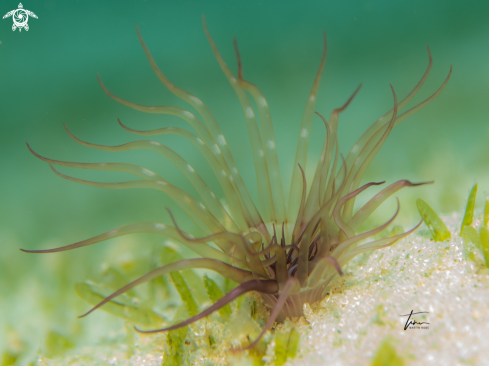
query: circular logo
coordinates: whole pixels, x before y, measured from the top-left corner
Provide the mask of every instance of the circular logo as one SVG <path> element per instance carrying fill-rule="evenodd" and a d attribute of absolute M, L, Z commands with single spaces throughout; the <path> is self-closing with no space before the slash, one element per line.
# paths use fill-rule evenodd
<path fill-rule="evenodd" d="M 25 26 L 27 24 L 28 20 L 28 14 L 26 10 L 20 8 L 16 10 L 15 11 L 13 15 L 13 21 L 16 26 L 20 28 Z"/>

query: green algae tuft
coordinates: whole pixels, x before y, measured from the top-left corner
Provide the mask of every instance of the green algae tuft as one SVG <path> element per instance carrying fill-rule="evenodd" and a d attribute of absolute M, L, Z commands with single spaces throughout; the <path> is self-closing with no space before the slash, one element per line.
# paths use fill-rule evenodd
<path fill-rule="evenodd" d="M 398 353 L 392 342 L 388 336 L 381 342 L 371 363 L 371 366 L 404 366 L 405 364 L 404 360 Z"/>
<path fill-rule="evenodd" d="M 478 186 L 476 183 L 472 188 L 469 195 L 467 202 L 466 208 L 462 222 L 460 233 L 461 238 L 463 235 L 464 228 L 471 225 L 473 221 L 474 217 L 474 211 L 475 205 Z"/>
<path fill-rule="evenodd" d="M 480 236 L 481 248 L 484 256 L 485 262 L 486 267 L 489 269 L 489 229 L 485 226 L 480 228 Z"/>
<path fill-rule="evenodd" d="M 300 338 L 300 334 L 295 325 L 291 322 L 287 321 L 285 325 L 285 331 L 275 331 L 275 366 L 281 366 L 285 364 L 289 360 L 295 358 L 298 350 Z"/>
<path fill-rule="evenodd" d="M 424 222 L 428 227 L 435 241 L 443 241 L 451 238 L 451 234 L 446 225 L 431 207 L 423 200 L 419 198 L 416 202 L 418 210 L 422 217 Z"/>

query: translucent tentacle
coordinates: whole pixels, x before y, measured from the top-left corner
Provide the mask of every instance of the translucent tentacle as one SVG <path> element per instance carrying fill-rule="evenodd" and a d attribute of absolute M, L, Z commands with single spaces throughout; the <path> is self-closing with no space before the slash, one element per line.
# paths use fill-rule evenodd
<path fill-rule="evenodd" d="M 99 75 L 97 75 L 99 84 L 105 93 L 112 99 L 119 103 L 136 110 L 147 113 L 160 114 L 167 114 L 176 116 L 187 122 L 192 127 L 207 146 L 211 147 L 213 152 L 218 159 L 220 152 L 215 141 L 206 127 L 194 114 L 181 108 L 170 106 L 147 106 L 134 103 L 123 99 L 110 92 L 103 83 Z"/>
<path fill-rule="evenodd" d="M 190 112 L 177 107 L 163 106 L 145 106 L 130 102 L 116 96 L 109 91 L 102 82 L 99 76 L 98 77 L 99 83 L 106 94 L 114 100 L 131 108 L 148 113 L 154 113 L 169 114 L 177 116 L 183 119 L 191 125 L 197 132 L 200 138 L 199 140 L 190 140 L 193 142 L 204 143 L 211 151 L 219 164 L 215 166 L 211 165 L 214 169 L 218 168 L 219 174 L 229 181 L 230 181 L 231 185 L 235 185 L 229 168 L 221 154 L 221 150 L 207 129 L 197 117 Z M 236 197 L 240 205 L 235 207 L 241 207 L 247 222 L 247 226 L 256 227 L 255 223 L 249 212 L 237 186 L 233 189 L 236 193 Z M 229 204 L 234 206 L 234 199 L 230 198 Z"/>
<path fill-rule="evenodd" d="M 299 163 L 306 170 L 306 165 L 311 124 L 317 94 L 320 81 L 326 58 L 326 52 L 327 48 L 326 41 L 326 36 L 323 32 L 324 45 L 322 59 L 313 84 L 302 119 L 300 130 L 300 136 L 298 142 L 294 164 L 293 166 L 297 166 Z M 290 222 L 292 223 L 298 212 L 300 203 L 300 197 L 295 193 L 300 191 L 301 181 L 300 173 L 294 168 L 292 176 L 291 187 L 289 199 L 289 203 L 287 209 L 287 216 Z"/>
<path fill-rule="evenodd" d="M 288 277 L 287 272 L 287 267 L 285 251 L 281 246 L 275 243 L 266 248 L 268 249 L 276 255 L 267 261 L 262 262 L 264 267 L 267 267 L 276 262 L 275 273 L 275 279 L 279 286 L 279 291 L 283 291 L 285 285 Z"/>
<path fill-rule="evenodd" d="M 355 236 L 354 230 L 345 222 L 341 216 L 341 210 L 346 203 L 350 200 L 353 199 L 362 192 L 368 188 L 375 185 L 380 185 L 386 182 L 384 181 L 382 182 L 374 182 L 368 183 L 352 192 L 346 195 L 339 199 L 333 211 L 333 217 L 336 224 L 340 229 L 346 236 L 348 238 Z"/>
<path fill-rule="evenodd" d="M 256 176 L 260 207 L 263 219 L 267 222 L 272 221 L 276 222 L 271 188 L 267 163 L 262 140 L 256 118 L 249 100 L 245 92 L 236 78 L 232 73 L 222 58 L 208 30 L 205 21 L 203 17 L 203 24 L 205 32 L 214 54 L 223 72 L 233 88 L 241 104 L 245 117 L 251 144 Z"/>
<path fill-rule="evenodd" d="M 339 263 L 334 256 L 326 256 L 319 259 L 315 265 L 308 278 L 306 288 L 313 288 L 318 287 L 319 283 L 323 281 L 324 272 L 328 267 L 332 266 L 341 277 L 343 274 L 341 267 Z"/>
<path fill-rule="evenodd" d="M 427 182 L 416 183 L 412 183 L 407 180 L 401 180 L 394 183 L 385 188 L 372 198 L 363 206 L 362 206 L 349 222 L 349 226 L 354 230 L 358 229 L 365 221 L 386 199 L 399 190 L 405 187 L 412 187 L 424 185 L 433 183 L 433 181 Z"/>
<path fill-rule="evenodd" d="M 242 73 L 242 64 L 236 38 L 234 38 L 234 43 L 238 66 L 238 81 L 241 86 L 251 94 L 257 106 L 263 137 L 265 155 L 268 167 L 270 183 L 272 188 L 272 196 L 274 207 L 276 222 L 283 222 L 286 220 L 285 213 L 286 213 L 283 189 L 279 166 L 276 143 L 272 121 L 268 104 L 264 96 L 258 87 L 244 79 Z"/>
<path fill-rule="evenodd" d="M 400 209 L 400 204 L 398 199 L 397 202 L 397 208 L 395 214 L 386 222 L 382 225 L 369 231 L 357 235 L 349 238 L 342 242 L 332 251 L 331 255 L 332 255 L 338 258 L 346 252 L 355 244 L 384 230 L 394 221 L 398 214 Z"/>
<path fill-rule="evenodd" d="M 171 211 L 167 209 L 175 227 L 183 239 L 189 242 L 197 243 L 214 242 L 218 243 L 225 242 L 227 246 L 233 248 L 236 246 L 240 249 L 234 256 L 240 259 L 245 259 L 242 255 L 248 255 L 249 259 L 248 266 L 254 275 L 264 278 L 268 278 L 268 275 L 258 257 L 252 251 L 254 245 L 257 244 L 261 245 L 261 235 L 257 233 L 251 233 L 245 236 L 223 231 L 214 234 L 199 238 L 192 238 L 188 236 L 182 231 L 180 229 Z"/>
<path fill-rule="evenodd" d="M 196 200 L 184 191 L 164 181 L 147 181 L 143 180 L 137 181 L 132 181 L 113 183 L 105 183 L 89 181 L 80 179 L 65 175 L 59 172 L 50 164 L 52 170 L 59 176 L 65 179 L 82 184 L 103 188 L 118 189 L 141 188 L 147 188 L 160 190 L 164 192 L 178 204 L 189 216 L 205 233 L 214 232 L 219 232 L 224 231 L 224 227 L 220 224 L 212 214 L 206 210 L 205 206 Z M 225 248 L 224 251 L 226 252 L 231 248 Z"/>
<path fill-rule="evenodd" d="M 69 162 L 51 159 L 42 156 L 37 153 L 32 149 L 28 143 L 26 144 L 31 153 L 39 159 L 52 164 L 71 167 L 82 169 L 94 170 L 111 171 L 117 171 L 124 172 L 135 175 L 147 180 L 164 181 L 166 180 L 162 177 L 150 170 L 137 165 L 124 163 L 83 163 Z"/>
<path fill-rule="evenodd" d="M 165 328 L 154 330 L 150 330 L 146 331 L 135 328 L 139 333 L 153 333 L 173 330 L 188 325 L 205 317 L 218 310 L 238 297 L 250 291 L 258 291 L 264 293 L 272 294 L 278 292 L 278 287 L 275 281 L 269 280 L 263 281 L 254 279 L 243 283 L 231 291 L 211 306 L 197 315 L 177 324 Z"/>
<path fill-rule="evenodd" d="M 378 141 L 373 139 L 365 146 L 364 151 L 362 151 L 352 167 L 347 182 L 347 190 L 352 191 L 358 187 L 366 170 L 382 146 L 395 125 L 398 108 L 397 97 L 393 87 L 390 85 L 392 91 L 394 102 L 394 110 L 392 118 L 385 128 L 385 130 Z M 343 211 L 343 219 L 346 221 L 350 221 L 354 205 L 354 199 L 351 199 L 346 205 Z M 361 156 L 365 157 L 363 161 L 358 160 Z M 381 132 L 382 128 L 378 131 Z"/>
<path fill-rule="evenodd" d="M 307 279 L 309 272 L 308 264 L 309 262 L 309 254 L 310 240 L 313 234 L 320 223 L 321 219 L 325 216 L 329 216 L 329 213 L 332 206 L 337 200 L 342 189 L 346 183 L 346 179 L 343 179 L 340 189 L 336 192 L 333 195 L 310 220 L 305 227 L 299 238 L 300 246 L 298 257 L 298 264 L 297 277 L 301 284 L 304 285 Z M 343 169 L 346 176 L 347 168 L 345 162 L 343 162 Z"/>
<path fill-rule="evenodd" d="M 384 248 L 392 245 L 399 240 L 407 236 L 416 230 L 423 222 L 421 219 L 421 222 L 412 229 L 402 234 L 382 239 L 376 240 L 372 242 L 362 245 L 351 251 L 347 253 L 338 259 L 339 262 L 342 266 L 347 263 L 351 260 L 356 256 L 363 253 Z"/>
<path fill-rule="evenodd" d="M 299 165 L 300 170 L 302 175 L 302 194 L 300 207 L 298 215 L 295 224 L 292 236 L 292 243 L 295 243 L 297 238 L 299 237 L 302 226 L 304 209 L 306 196 L 307 184 L 305 174 L 301 166 Z"/>
<path fill-rule="evenodd" d="M 189 93 L 177 87 L 168 80 L 158 67 L 144 42 L 137 26 L 136 28 L 139 40 L 154 72 L 167 89 L 174 94 L 187 102 L 199 112 L 207 126 L 217 148 L 215 153 L 217 158 L 222 160 L 222 162 L 228 166 L 228 169 L 233 173 L 228 177 L 232 177 L 237 186 L 239 194 L 238 197 L 243 203 L 252 221 L 252 226 L 256 227 L 261 232 L 270 240 L 268 233 L 259 213 L 254 204 L 243 182 L 226 141 L 218 124 L 211 112 L 200 99 Z"/>
<path fill-rule="evenodd" d="M 338 130 L 338 120 L 339 114 L 343 112 L 349 105 L 353 100 L 357 94 L 360 90 L 363 84 L 361 82 L 359 85 L 352 94 L 349 98 L 344 104 L 344 105 L 339 108 L 334 109 L 331 114 L 330 119 L 330 123 L 333 129 L 336 131 Z"/>
<path fill-rule="evenodd" d="M 30 250 L 20 249 L 21 251 L 29 253 L 53 253 L 66 251 L 87 246 L 121 236 L 138 233 L 153 233 L 165 236 L 173 239 L 179 241 L 181 237 L 177 230 L 173 227 L 162 223 L 138 223 L 122 226 L 91 238 L 58 248 L 42 250 Z M 204 243 L 181 243 L 199 255 L 206 258 L 218 260 L 225 263 L 231 264 L 230 257 L 224 253 Z"/>
<path fill-rule="evenodd" d="M 330 121 L 329 125 L 324 117 L 317 112 L 315 112 L 323 121 L 326 127 L 328 135 L 325 141 L 320 161 L 311 188 L 306 207 L 308 207 L 306 217 L 312 217 L 311 213 L 316 211 L 316 209 L 320 207 L 322 202 L 326 199 L 327 194 L 332 191 L 332 184 L 325 187 L 327 177 L 330 165 L 331 158 L 333 151 L 333 149 L 336 145 L 337 154 L 335 158 L 335 164 L 336 163 L 338 154 L 338 143 L 337 139 L 338 121 L 339 114 L 343 112 L 350 104 L 362 87 L 361 83 L 344 104 L 340 107 L 333 110 L 330 117 Z M 336 164 L 334 166 L 331 176 L 334 176 L 334 169 L 336 169 Z M 331 188 L 330 192 L 327 188 Z"/>
<path fill-rule="evenodd" d="M 385 124 L 385 120 L 392 118 L 393 109 L 391 109 L 387 112 L 368 128 L 352 148 L 348 154 L 346 159 L 348 166 L 353 166 L 353 162 L 361 151 L 365 145 L 374 134 Z M 413 89 L 404 99 L 399 102 L 398 107 L 401 111 L 407 104 L 417 93 L 421 88 L 426 80 L 429 74 L 432 67 L 432 58 L 431 53 L 429 47 L 427 47 L 429 62 L 428 66 L 424 74 L 421 79 L 418 83 Z"/>
<path fill-rule="evenodd" d="M 266 323 L 258 337 L 249 345 L 243 348 L 242 350 L 251 349 L 256 345 L 266 332 L 273 324 L 277 318 L 281 311 L 287 299 L 291 293 L 299 291 L 300 287 L 299 280 L 295 277 L 290 277 L 285 284 L 283 290 L 280 294 L 277 302 L 273 308 L 269 317 Z"/>
<path fill-rule="evenodd" d="M 327 132 L 323 145 L 322 151 L 317 165 L 315 173 L 304 208 L 302 202 L 299 211 L 299 215 L 302 222 L 303 211 L 306 220 L 312 216 L 314 212 L 316 212 L 322 204 L 320 200 L 321 179 L 325 170 L 328 171 L 331 158 L 333 138 L 330 127 L 325 118 L 321 116 L 318 112 L 314 112 L 319 115 L 325 125 Z"/>
<path fill-rule="evenodd" d="M 370 142 L 372 146 L 372 141 L 376 141 L 383 136 L 382 131 L 386 126 L 384 119 L 393 116 L 394 107 L 378 120 L 364 133 L 353 147 L 347 157 L 347 162 L 352 166 L 358 164 L 356 162 L 352 165 L 352 161 L 358 161 L 361 154 L 365 154 L 366 145 Z M 405 112 L 396 117 L 394 125 L 395 126 L 419 110 L 433 100 L 444 89 L 450 78 L 452 71 L 452 65 L 451 67 L 448 76 L 440 87 L 436 92 L 422 102 Z M 401 110 L 419 90 L 424 83 L 431 69 L 432 60 L 430 51 L 428 47 L 429 63 L 428 68 L 420 81 L 416 86 L 398 105 L 398 110 Z M 350 215 L 353 206 L 349 205 L 347 209 Z"/>
<path fill-rule="evenodd" d="M 327 133 L 325 144 L 323 146 L 323 150 L 321 154 L 321 163 L 319 175 L 318 197 L 318 207 L 320 207 L 324 201 L 324 197 L 326 193 L 326 184 L 332 158 L 332 155 L 334 150 L 334 146 L 336 142 L 336 135 L 333 136 L 329 125 L 326 120 L 322 115 L 317 112 L 314 112 L 319 115 L 325 125 Z"/>
<path fill-rule="evenodd" d="M 252 276 L 250 272 L 235 268 L 229 265 L 216 260 L 205 258 L 197 258 L 193 259 L 187 259 L 172 263 L 158 268 L 144 275 L 124 286 L 107 297 L 102 301 L 84 314 L 79 316 L 79 318 L 85 317 L 108 302 L 120 295 L 141 284 L 166 274 L 187 269 L 210 269 L 238 283 L 246 283 Z"/>
<path fill-rule="evenodd" d="M 447 84 L 451 76 L 453 68 L 454 67 L 450 66 L 450 69 L 447 77 L 439 89 L 438 89 L 429 97 L 417 105 L 413 107 L 407 111 L 401 114 L 397 117 L 395 125 L 397 125 L 404 120 L 428 104 L 440 94 Z"/>
<path fill-rule="evenodd" d="M 168 127 L 147 131 L 141 131 L 132 129 L 126 126 L 118 119 L 119 124 L 128 131 L 135 134 L 149 136 L 164 134 L 174 134 L 183 137 L 193 144 L 201 153 L 207 161 L 213 170 L 215 175 L 218 180 L 226 198 L 226 200 L 229 204 L 229 209 L 233 218 L 224 216 L 224 218 L 220 218 L 221 223 L 223 223 L 229 231 L 238 232 L 242 232 L 250 228 L 250 227 L 246 221 L 240 202 L 236 198 L 236 194 L 234 189 L 228 178 L 222 174 L 222 167 L 206 145 L 190 131 L 176 127 Z M 235 221 L 240 230 L 230 225 L 234 226 L 232 221 Z"/>
<path fill-rule="evenodd" d="M 333 161 L 333 165 L 329 173 L 329 180 L 328 177 L 328 171 L 323 172 L 324 176 L 324 182 L 327 182 L 326 188 L 325 188 L 321 202 L 324 203 L 323 204 L 333 196 L 335 191 L 335 182 L 337 177 L 336 173 L 338 158 L 340 155 L 339 150 L 339 146 L 338 137 L 336 131 L 330 128 L 330 131 L 334 138 L 333 143 L 331 146 L 331 150 L 335 147 L 335 156 Z M 324 187 L 324 183 L 320 182 L 321 187 Z M 327 155 L 331 157 L 332 151 Z M 347 164 L 345 160 L 344 165 L 346 168 Z M 345 177 L 342 181 L 346 181 Z M 345 175 L 347 172 L 345 169 Z"/>
<path fill-rule="evenodd" d="M 166 180 L 155 173 L 145 168 L 140 167 L 136 165 L 120 163 L 79 163 L 60 161 L 43 157 L 32 150 L 28 144 L 27 145 L 30 151 L 38 158 L 51 164 L 66 166 L 85 169 L 111 171 L 120 171 L 136 175 L 145 178 L 152 179 L 157 186 L 153 185 L 145 185 L 142 181 L 124 182 L 129 184 L 117 183 L 99 183 L 82 180 L 64 175 L 60 173 L 51 166 L 54 172 L 63 178 L 87 185 L 103 187 L 104 188 L 149 188 L 158 189 L 163 191 L 192 217 L 195 216 L 189 211 L 192 205 L 188 205 L 190 201 L 194 206 L 198 205 L 199 209 L 198 217 L 202 218 L 202 210 L 206 210 L 205 206 L 194 199 L 182 190 L 170 184 Z"/>
<path fill-rule="evenodd" d="M 84 146 L 96 149 L 114 152 L 118 152 L 136 149 L 145 149 L 154 151 L 164 156 L 174 164 L 184 175 L 197 191 L 205 203 L 211 210 L 213 212 L 218 212 L 218 217 L 220 222 L 226 222 L 226 220 L 229 216 L 212 191 L 190 164 L 187 163 L 181 156 L 171 149 L 164 145 L 154 141 L 148 141 L 144 140 L 136 141 L 116 146 L 110 146 L 94 144 L 86 142 L 77 138 L 66 128 L 69 135 L 77 142 Z M 228 219 L 226 223 L 230 224 L 230 219 Z"/>

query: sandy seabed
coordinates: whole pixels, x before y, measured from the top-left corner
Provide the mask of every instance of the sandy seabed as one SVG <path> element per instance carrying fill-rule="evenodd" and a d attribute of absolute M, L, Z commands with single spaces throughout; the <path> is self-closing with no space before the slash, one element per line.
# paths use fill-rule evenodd
<path fill-rule="evenodd" d="M 331 284 L 328 296 L 320 302 L 305 306 L 305 316 L 295 320 L 302 336 L 300 352 L 296 359 L 287 361 L 287 365 L 342 365 L 369 365 L 383 339 L 387 338 L 407 365 L 489 365 L 489 271 L 475 261 L 466 259 L 463 241 L 459 234 L 462 217 L 458 214 L 442 217 L 453 237 L 445 242 L 434 242 L 424 228 L 402 240 L 391 247 L 358 257 L 346 266 L 344 276 L 335 278 Z M 87 350 L 90 359 L 99 358 L 105 364 L 151 366 L 161 365 L 163 347 L 154 346 L 165 341 L 158 335 L 159 342 L 154 338 L 150 347 L 148 337 L 140 339 L 134 354 L 128 358 L 124 348 L 108 350 Z M 68 356 L 62 363 L 39 359 L 37 364 L 83 364 L 80 358 L 74 357 L 71 363 Z M 413 315 L 411 319 L 430 324 L 416 325 L 405 330 L 407 315 L 412 311 L 425 313 Z M 212 360 L 195 360 L 194 364 L 213 365 Z M 222 358 L 218 364 L 228 364 Z M 480 223 L 476 221 L 473 226 L 478 227 Z M 77 354 L 83 354 L 84 350 L 78 350 Z"/>
<path fill-rule="evenodd" d="M 487 271 L 474 261 L 464 259 L 464 246 L 459 234 L 462 217 L 456 214 L 443 218 L 453 237 L 445 242 L 435 242 L 418 234 L 409 236 L 388 249 L 376 251 L 367 258 L 360 258 L 347 266 L 348 274 L 332 283 L 330 296 L 306 310 L 305 321 L 300 322 L 303 358 L 292 361 L 292 365 L 368 365 L 380 343 L 385 337 L 389 337 L 392 343 L 408 365 L 489 365 L 489 277 Z M 407 319 L 404 315 L 412 312 L 429 312 L 423 316 L 413 316 L 417 321 L 430 323 L 404 330 Z"/>

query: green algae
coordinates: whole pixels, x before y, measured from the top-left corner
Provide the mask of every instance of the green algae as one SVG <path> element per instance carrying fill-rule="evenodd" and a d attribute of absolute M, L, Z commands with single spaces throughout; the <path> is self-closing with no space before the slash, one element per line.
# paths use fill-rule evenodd
<path fill-rule="evenodd" d="M 199 312 L 199 308 L 185 280 L 182 275 L 178 272 L 172 272 L 170 275 L 174 285 L 187 309 L 190 316 L 196 316 Z"/>
<path fill-rule="evenodd" d="M 216 302 L 223 297 L 223 293 L 216 283 L 212 279 L 205 275 L 204 276 L 204 283 L 209 297 L 214 304 Z M 225 321 L 229 320 L 232 313 L 231 306 L 227 304 L 218 311 L 222 319 Z"/>
<path fill-rule="evenodd" d="M 489 200 L 486 200 L 483 215 L 483 223 L 484 227 L 488 227 L 489 221 Z"/>
<path fill-rule="evenodd" d="M 374 324 L 381 326 L 386 326 L 389 322 L 386 317 L 387 313 L 383 304 L 379 304 L 375 306 L 375 314 L 373 318 L 372 316 L 371 323 Z"/>
<path fill-rule="evenodd" d="M 477 192 L 478 186 L 476 183 L 472 188 L 469 195 L 465 212 L 461 227 L 460 235 L 462 238 L 465 227 L 469 226 L 472 224 L 474 216 L 474 211 Z"/>
<path fill-rule="evenodd" d="M 405 363 L 402 357 L 398 354 L 396 349 L 393 345 L 391 340 L 387 337 L 381 342 L 371 363 L 371 366 L 404 366 Z"/>
<path fill-rule="evenodd" d="M 16 364 L 19 354 L 15 353 L 11 351 L 5 351 L 2 356 L 0 364 L 0 366 L 11 366 Z"/>
<path fill-rule="evenodd" d="M 474 227 L 470 226 L 466 226 L 464 229 L 463 235 L 462 236 L 464 243 L 469 243 L 474 244 L 476 248 L 482 250 L 480 236 L 476 229 Z"/>
<path fill-rule="evenodd" d="M 435 241 L 443 241 L 451 238 L 451 234 L 446 225 L 431 207 L 423 200 L 419 198 L 416 202 L 419 212 L 423 219 L 423 220 L 431 232 L 432 236 Z"/>
<path fill-rule="evenodd" d="M 167 333 L 166 341 L 164 349 L 164 356 L 162 366 L 185 366 L 190 364 L 189 359 L 189 351 L 186 342 L 187 335 L 189 330 L 188 325 L 180 328 L 172 330 Z M 180 307 L 173 321 L 175 324 L 184 320 L 188 317 L 188 312 L 186 307 Z"/>
<path fill-rule="evenodd" d="M 485 226 L 480 228 L 480 239 L 482 252 L 485 260 L 485 264 L 488 269 L 489 267 L 489 229 Z"/>
<path fill-rule="evenodd" d="M 192 296 L 196 302 L 201 304 L 209 301 L 205 286 L 201 277 L 195 271 L 191 269 L 187 269 L 179 272 L 185 280 L 187 286 L 190 290 L 192 292 Z M 160 258 L 160 265 L 166 265 L 180 261 L 184 259 L 176 250 L 168 246 L 166 246 L 161 249 Z M 170 277 L 172 277 L 170 273 Z"/>
<path fill-rule="evenodd" d="M 106 286 L 115 291 L 121 288 L 127 284 L 127 280 L 121 272 L 114 268 L 109 266 L 103 270 L 102 275 L 102 283 Z M 126 294 L 132 297 L 136 297 L 133 289 L 131 289 L 126 292 Z"/>
<path fill-rule="evenodd" d="M 67 351 L 75 347 L 75 343 L 67 337 L 63 335 L 53 331 L 49 331 L 45 337 L 45 341 L 44 354 L 49 357 L 55 357 L 59 356 L 63 354 Z"/>
<path fill-rule="evenodd" d="M 465 259 L 473 261 L 480 268 L 489 268 L 489 228 L 481 226 L 479 232 L 471 226 L 465 226 L 463 234 L 464 256 Z"/>
<path fill-rule="evenodd" d="M 118 297 L 118 300 L 113 300 L 103 305 L 100 309 L 124 319 L 141 325 L 150 326 L 162 323 L 162 318 L 151 310 L 145 309 L 141 309 L 134 304 L 138 304 L 138 299 L 131 297 L 127 294 L 123 294 Z M 82 299 L 91 305 L 96 305 L 104 300 L 107 289 L 102 285 L 88 281 L 75 284 L 74 288 L 77 295 Z"/>
<path fill-rule="evenodd" d="M 275 336 L 275 365 L 280 366 L 284 365 L 288 359 L 293 359 L 296 355 L 298 350 L 300 338 L 300 334 L 296 327 L 292 322 L 288 321 L 285 325 L 285 331 L 276 331 Z"/>

